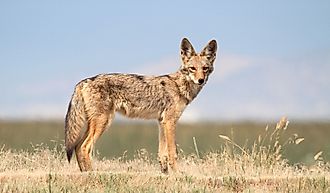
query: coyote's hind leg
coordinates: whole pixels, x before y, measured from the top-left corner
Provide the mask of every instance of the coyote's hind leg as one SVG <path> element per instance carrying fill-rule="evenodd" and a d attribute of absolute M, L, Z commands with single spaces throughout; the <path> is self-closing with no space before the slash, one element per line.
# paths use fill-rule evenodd
<path fill-rule="evenodd" d="M 75 151 L 79 167 L 81 171 L 91 171 L 92 169 L 91 156 L 91 152 L 93 148 L 93 146 L 97 140 L 99 138 L 106 128 L 111 122 L 113 117 L 112 113 L 111 116 L 105 114 L 101 114 L 103 115 L 96 116 L 89 120 L 88 122 L 88 126 L 85 133 L 80 142 L 76 147 Z"/>

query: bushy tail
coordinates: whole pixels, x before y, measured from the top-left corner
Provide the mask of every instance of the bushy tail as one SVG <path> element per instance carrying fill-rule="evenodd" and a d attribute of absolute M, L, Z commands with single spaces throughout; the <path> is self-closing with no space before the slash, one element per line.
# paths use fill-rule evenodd
<path fill-rule="evenodd" d="M 86 117 L 85 113 L 83 97 L 81 91 L 81 85 L 78 84 L 75 89 L 70 102 L 68 108 L 65 121 L 65 144 L 68 161 L 70 162 L 71 158 L 72 158 L 73 152 L 77 144 L 79 143 L 81 136 L 82 131 L 85 124 Z"/>

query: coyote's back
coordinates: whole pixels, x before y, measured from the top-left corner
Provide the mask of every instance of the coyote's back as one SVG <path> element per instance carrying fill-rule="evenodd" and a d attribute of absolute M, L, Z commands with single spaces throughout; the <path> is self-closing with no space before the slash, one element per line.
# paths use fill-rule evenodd
<path fill-rule="evenodd" d="M 134 74 L 121 74 L 117 73 L 109 74 L 102 74 L 80 81 L 76 86 L 69 105 L 65 121 L 65 142 L 68 160 L 70 161 L 74 151 L 81 171 L 87 171 L 92 169 L 90 154 L 94 144 L 101 135 L 107 126 L 110 125 L 114 117 L 115 111 L 131 118 L 156 119 L 159 123 L 159 159 L 162 171 L 167 172 L 168 164 L 175 171 L 176 159 L 175 128 L 177 122 L 185 108 L 197 95 L 208 80 L 208 76 L 213 70 L 213 65 L 216 55 L 217 45 L 215 40 L 210 41 L 201 53 L 196 53 L 188 40 L 184 38 L 181 44 L 181 55 L 183 64 L 177 72 L 171 74 L 159 76 L 145 76 Z M 87 129 L 83 129 L 85 125 Z"/>

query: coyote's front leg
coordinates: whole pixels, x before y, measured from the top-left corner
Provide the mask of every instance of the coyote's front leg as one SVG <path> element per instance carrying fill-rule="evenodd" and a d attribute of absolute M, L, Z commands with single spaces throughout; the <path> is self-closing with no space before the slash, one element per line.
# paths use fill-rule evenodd
<path fill-rule="evenodd" d="M 175 139 L 176 121 L 168 120 L 164 120 L 160 122 L 159 145 L 159 159 L 161 166 L 162 172 L 167 174 L 168 168 L 167 162 L 173 171 L 176 172 L 176 163 L 177 155 Z"/>
<path fill-rule="evenodd" d="M 171 122 L 170 121 L 167 125 L 166 130 L 167 130 L 166 135 L 167 133 L 167 142 L 169 158 L 169 165 L 174 173 L 175 171 L 176 173 L 177 169 L 176 165 L 177 157 L 176 142 L 175 137 L 175 133 L 176 127 L 175 123 Z"/>
<path fill-rule="evenodd" d="M 167 148 L 166 131 L 165 126 L 164 124 L 160 122 L 159 125 L 159 140 L 158 157 L 162 173 L 168 173 L 168 152 Z"/>

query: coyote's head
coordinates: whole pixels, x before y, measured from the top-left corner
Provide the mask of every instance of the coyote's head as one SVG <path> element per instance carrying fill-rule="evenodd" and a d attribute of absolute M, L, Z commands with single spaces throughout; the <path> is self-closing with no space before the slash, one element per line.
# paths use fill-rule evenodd
<path fill-rule="evenodd" d="M 216 40 L 211 40 L 202 51 L 201 53 L 196 53 L 191 43 L 189 42 L 187 38 L 183 38 L 183 39 L 181 43 L 181 52 L 182 64 L 180 70 L 184 75 L 186 75 L 187 80 L 192 81 L 196 84 L 201 85 L 205 84 L 207 81 L 209 76 L 213 70 L 214 69 L 213 64 L 216 58 L 217 44 Z"/>

